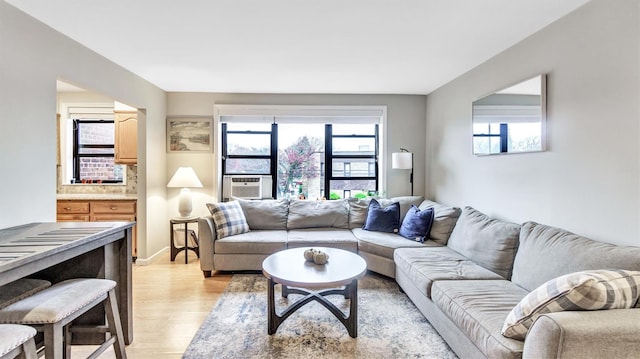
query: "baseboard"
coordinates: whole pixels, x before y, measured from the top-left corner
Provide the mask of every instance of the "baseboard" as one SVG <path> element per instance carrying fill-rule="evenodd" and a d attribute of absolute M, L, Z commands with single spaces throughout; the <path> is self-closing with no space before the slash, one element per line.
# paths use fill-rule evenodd
<path fill-rule="evenodd" d="M 138 257 L 135 263 L 137 265 L 145 266 L 151 264 L 158 259 L 162 255 L 166 255 L 169 251 L 170 249 L 168 245 L 167 247 L 165 247 L 148 258 L 144 259 Z"/>

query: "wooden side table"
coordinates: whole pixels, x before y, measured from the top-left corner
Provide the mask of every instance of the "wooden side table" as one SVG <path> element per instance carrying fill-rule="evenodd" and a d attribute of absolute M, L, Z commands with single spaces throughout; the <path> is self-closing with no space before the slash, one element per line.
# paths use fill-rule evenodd
<path fill-rule="evenodd" d="M 187 217 L 185 218 L 176 218 L 170 219 L 170 231 L 171 261 L 175 261 L 177 254 L 182 251 L 185 251 L 185 264 L 189 263 L 188 262 L 188 250 L 193 250 L 199 259 L 199 245 L 195 230 L 191 230 L 187 227 L 189 223 L 198 223 L 198 217 Z M 175 231 L 175 225 L 184 225 L 184 246 L 178 248 L 175 243 L 175 239 L 174 235 Z M 195 246 L 189 246 L 189 235 L 191 235 L 195 242 Z"/>

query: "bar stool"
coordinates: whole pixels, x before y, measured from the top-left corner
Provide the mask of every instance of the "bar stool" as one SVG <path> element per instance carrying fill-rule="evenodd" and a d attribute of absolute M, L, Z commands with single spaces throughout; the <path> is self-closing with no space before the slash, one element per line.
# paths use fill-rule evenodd
<path fill-rule="evenodd" d="M 16 302 L 0 310 L 0 323 L 32 325 L 39 331 L 44 333 L 44 352 L 47 359 L 59 359 L 70 356 L 71 333 L 75 330 L 72 321 L 99 304 L 103 304 L 106 315 L 108 327 L 100 326 L 83 327 L 78 326 L 78 330 L 84 332 L 107 332 L 111 335 L 89 356 L 95 358 L 111 345 L 113 345 L 117 359 L 126 359 L 124 339 L 115 293 L 116 282 L 108 279 L 100 279 L 89 278 L 85 279 L 71 279 L 57 283 L 37 293 Z"/>
<path fill-rule="evenodd" d="M 6 325 L 0 324 L 0 359 L 17 358 L 37 358 L 35 341 L 34 337 L 37 332 L 34 328 L 27 326 L 7 324 Z M 0 309 L 5 307 L 47 288 L 51 286 L 50 282 L 46 280 L 31 278 L 22 278 L 10 283 L 0 286 Z"/>
<path fill-rule="evenodd" d="M 33 328 L 25 325 L 5 324 L 0 324 L 0 359 L 12 359 L 16 358 L 35 359 L 37 358 L 37 354 L 34 337 L 38 332 Z"/>
<path fill-rule="evenodd" d="M 50 282 L 46 280 L 29 278 L 23 278 L 13 282 L 0 286 L 0 309 L 49 287 L 52 286 Z"/>

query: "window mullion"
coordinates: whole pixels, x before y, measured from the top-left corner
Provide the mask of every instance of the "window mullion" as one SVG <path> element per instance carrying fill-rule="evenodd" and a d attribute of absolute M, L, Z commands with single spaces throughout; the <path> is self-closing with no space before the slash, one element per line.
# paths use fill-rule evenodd
<path fill-rule="evenodd" d="M 222 175 L 224 176 L 226 173 L 226 161 L 228 153 L 227 146 L 227 124 L 222 122 L 221 127 L 221 147 L 222 147 L 221 151 L 222 151 L 221 155 Z"/>
<path fill-rule="evenodd" d="M 375 123 L 374 128 L 374 141 L 375 145 L 374 154 L 374 164 L 375 184 L 375 188 L 376 194 L 379 190 L 379 168 L 378 164 L 379 152 L 379 125 Z"/>
<path fill-rule="evenodd" d="M 272 123 L 271 128 L 271 159 L 270 163 L 271 165 L 270 170 L 270 174 L 272 178 L 272 196 L 277 198 L 277 187 L 278 183 L 277 179 L 278 159 L 278 126 L 276 123 Z"/>
<path fill-rule="evenodd" d="M 332 124 L 326 124 L 325 127 L 325 175 L 324 196 L 326 199 L 330 199 L 330 186 L 332 178 L 333 172 L 333 148 L 332 144 L 333 140 L 332 131 Z"/>

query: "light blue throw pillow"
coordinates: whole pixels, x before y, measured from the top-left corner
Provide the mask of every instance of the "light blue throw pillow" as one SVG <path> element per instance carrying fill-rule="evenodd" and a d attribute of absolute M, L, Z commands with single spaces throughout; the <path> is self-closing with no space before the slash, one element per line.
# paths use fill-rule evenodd
<path fill-rule="evenodd" d="M 408 239 L 417 241 L 422 243 L 429 235 L 434 218 L 434 208 L 428 208 L 424 210 L 420 210 L 416 205 L 412 205 L 405 217 L 400 228 L 399 234 Z"/>
<path fill-rule="evenodd" d="M 400 203 L 395 202 L 383 208 L 376 199 L 371 199 L 368 209 L 367 216 L 363 229 L 370 231 L 376 231 L 394 233 L 398 233 L 400 225 Z"/>

